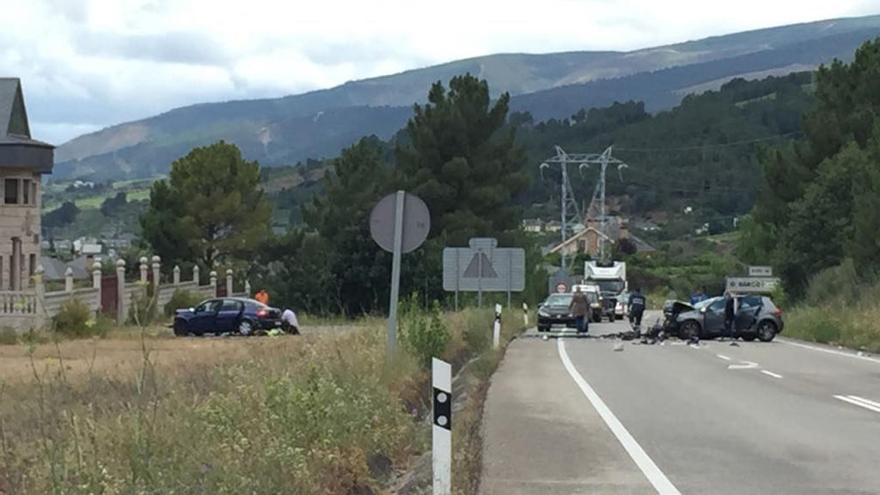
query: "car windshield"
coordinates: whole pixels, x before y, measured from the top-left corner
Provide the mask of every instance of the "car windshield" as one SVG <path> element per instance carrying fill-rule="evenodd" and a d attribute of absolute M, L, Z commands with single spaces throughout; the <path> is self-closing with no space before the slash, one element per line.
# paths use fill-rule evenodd
<path fill-rule="evenodd" d="M 694 304 L 693 307 L 698 310 L 700 310 L 703 308 L 708 306 L 714 302 L 719 299 L 721 299 L 720 297 L 717 297 L 713 298 L 705 299 Z"/>
<path fill-rule="evenodd" d="M 554 294 L 549 296 L 545 302 L 545 306 L 568 306 L 571 302 L 572 298 L 572 294 Z"/>
<path fill-rule="evenodd" d="M 614 293 L 618 293 L 623 290 L 624 286 L 623 281 L 617 280 L 606 280 L 602 281 L 597 281 L 598 286 L 602 292 Z"/>

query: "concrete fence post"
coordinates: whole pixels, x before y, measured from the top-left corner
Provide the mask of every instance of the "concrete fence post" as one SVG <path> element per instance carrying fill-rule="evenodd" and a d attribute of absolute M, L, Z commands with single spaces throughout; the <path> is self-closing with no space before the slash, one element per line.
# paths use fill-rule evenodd
<path fill-rule="evenodd" d="M 117 324 L 121 325 L 125 323 L 127 312 L 126 290 L 125 283 L 125 262 L 123 259 L 119 259 L 116 264 L 117 286 Z"/>
<path fill-rule="evenodd" d="M 92 268 L 92 278 L 93 288 L 97 289 L 97 295 L 96 293 L 97 302 L 96 306 L 99 314 L 102 310 L 103 301 L 102 296 L 102 266 L 100 261 L 96 260 Z"/>
<path fill-rule="evenodd" d="M 160 283 L 161 274 L 160 270 L 161 266 L 161 258 L 157 255 L 152 256 L 152 268 L 153 282 L 154 294 L 158 295 Z"/>
<path fill-rule="evenodd" d="M 146 284 L 148 280 L 148 261 L 149 261 L 147 257 L 141 257 L 139 261 L 140 263 L 140 281 L 142 284 Z"/>
<path fill-rule="evenodd" d="M 36 267 L 34 276 L 33 277 L 34 289 L 36 297 L 34 312 L 41 313 L 50 316 L 45 313 L 44 294 L 45 296 L 44 275 L 44 269 L 41 264 Z"/>
<path fill-rule="evenodd" d="M 233 269 L 226 269 L 226 297 L 232 297 L 233 291 Z"/>
<path fill-rule="evenodd" d="M 71 293 L 74 289 L 74 280 L 72 267 L 68 266 L 65 271 L 65 292 Z"/>
<path fill-rule="evenodd" d="M 214 295 L 214 297 L 218 297 L 217 282 L 217 272 L 212 270 L 209 274 L 210 284 L 212 288 Z"/>
<path fill-rule="evenodd" d="M 249 281 L 247 280 L 245 280 L 244 289 L 247 298 L 251 296 L 251 286 Z"/>
<path fill-rule="evenodd" d="M 180 283 L 180 267 L 176 264 L 173 269 L 173 284 L 175 285 L 179 285 Z"/>
<path fill-rule="evenodd" d="M 200 270 L 198 266 L 199 265 L 195 265 L 194 264 L 192 274 L 193 272 L 193 283 L 194 281 L 197 287 L 198 287 L 200 283 L 200 275 L 199 277 Z"/>

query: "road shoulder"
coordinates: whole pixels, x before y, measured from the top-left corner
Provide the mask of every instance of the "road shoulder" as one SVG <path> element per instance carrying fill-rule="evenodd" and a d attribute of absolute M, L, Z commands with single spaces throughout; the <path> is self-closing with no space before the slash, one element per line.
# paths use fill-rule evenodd
<path fill-rule="evenodd" d="M 508 349 L 504 360 L 492 379 L 484 411 L 483 426 L 484 447 L 481 492 L 485 495 L 515 494 L 644 493 L 653 491 L 650 485 L 587 399 L 568 374 L 558 356 L 556 342 L 526 337 L 513 342 Z"/>

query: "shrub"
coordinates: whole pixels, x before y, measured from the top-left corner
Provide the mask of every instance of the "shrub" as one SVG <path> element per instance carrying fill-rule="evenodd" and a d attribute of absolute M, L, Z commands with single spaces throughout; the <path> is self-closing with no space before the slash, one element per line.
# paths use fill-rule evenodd
<path fill-rule="evenodd" d="M 17 344 L 19 340 L 19 336 L 17 332 L 13 329 L 9 328 L 0 328 L 0 345 L 12 345 Z"/>
<path fill-rule="evenodd" d="M 202 299 L 199 295 L 188 290 L 176 289 L 168 303 L 164 307 L 163 309 L 165 316 L 170 316 L 174 315 L 175 311 L 179 309 L 184 309 L 193 307 L 200 303 Z"/>
<path fill-rule="evenodd" d="M 840 265 L 827 268 L 817 273 L 810 281 L 806 294 L 806 303 L 810 305 L 826 305 L 834 300 L 849 304 L 853 304 L 860 295 L 862 284 L 851 259 L 846 259 Z"/>
<path fill-rule="evenodd" d="M 148 291 L 137 291 L 132 299 L 129 314 L 129 323 L 141 326 L 147 326 L 155 320 L 157 311 L 155 297 Z"/>
<path fill-rule="evenodd" d="M 449 330 L 444 322 L 439 303 L 435 300 L 429 313 L 418 308 L 418 298 L 414 295 L 404 305 L 404 309 L 401 313 L 401 336 L 407 349 L 418 361 L 425 368 L 430 367 L 432 357 L 437 357 L 443 354 L 451 337 Z"/>
<path fill-rule="evenodd" d="M 73 337 L 83 337 L 92 335 L 92 325 L 89 324 L 92 316 L 91 311 L 88 305 L 77 299 L 70 299 L 63 303 L 60 310 L 52 319 L 52 326 L 54 331 L 63 335 Z"/>

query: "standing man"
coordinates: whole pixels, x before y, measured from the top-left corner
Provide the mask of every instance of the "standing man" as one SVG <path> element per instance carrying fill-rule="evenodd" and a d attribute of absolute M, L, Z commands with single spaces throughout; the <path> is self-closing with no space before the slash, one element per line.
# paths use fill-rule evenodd
<path fill-rule="evenodd" d="M 646 300 L 645 296 L 641 294 L 640 288 L 636 288 L 635 292 L 631 293 L 629 297 L 628 303 L 630 314 L 630 320 L 634 325 L 635 329 L 639 329 L 641 324 L 643 314 L 646 307 Z"/>
<path fill-rule="evenodd" d="M 296 315 L 292 309 L 288 308 L 283 311 L 281 316 L 282 330 L 286 333 L 294 335 L 299 335 L 299 326 L 298 321 Z"/>
<path fill-rule="evenodd" d="M 575 318 L 577 333 L 586 333 L 588 329 L 586 321 L 586 316 L 589 310 L 590 305 L 586 295 L 581 290 L 580 286 L 576 286 L 569 308 L 570 312 Z"/>
<path fill-rule="evenodd" d="M 739 346 L 736 342 L 736 338 L 734 335 L 735 309 L 736 304 L 734 295 L 729 292 L 725 292 L 725 317 L 724 322 L 725 332 L 725 336 L 731 338 L 731 346 Z"/>

